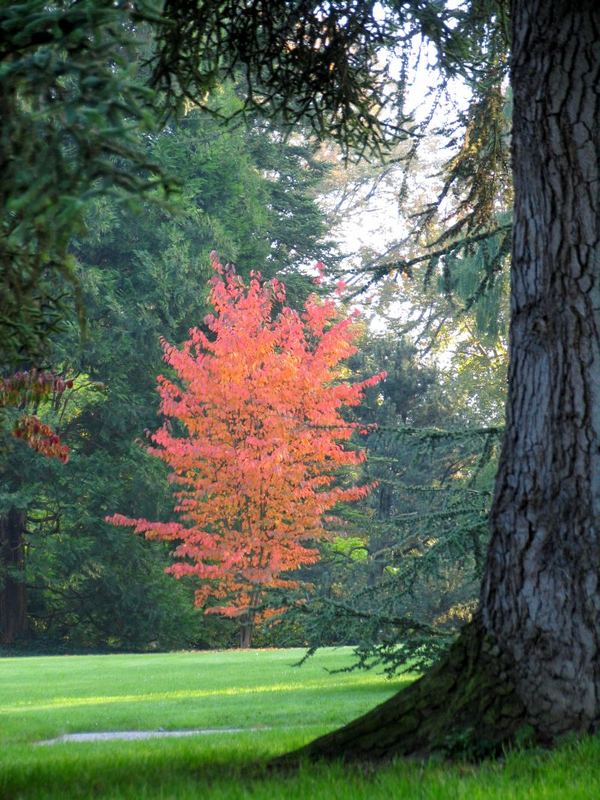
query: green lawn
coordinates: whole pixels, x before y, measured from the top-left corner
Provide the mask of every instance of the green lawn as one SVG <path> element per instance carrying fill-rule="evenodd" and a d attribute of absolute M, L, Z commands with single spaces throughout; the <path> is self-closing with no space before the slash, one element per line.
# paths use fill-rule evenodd
<path fill-rule="evenodd" d="M 347 798 L 432 798 L 525 798 L 531 800 L 600 798 L 600 742 L 596 739 L 568 744 L 552 754 L 514 753 L 503 763 L 478 767 L 397 763 L 372 772 L 340 766 L 306 766 L 290 777 L 266 773 L 264 766 L 269 757 L 300 745 L 389 697 L 401 684 L 370 673 L 329 674 L 328 670 L 349 662 L 349 649 L 325 649 L 300 669 L 293 666 L 303 652 L 299 650 L 159 654 L 155 655 L 75 656 L 0 659 L 0 798 L 130 798 L 290 798 L 340 800 Z M 37 745 L 39 741 L 67 733 L 118 730 L 224 728 L 254 729 L 239 733 L 222 733 L 178 739 Z"/>

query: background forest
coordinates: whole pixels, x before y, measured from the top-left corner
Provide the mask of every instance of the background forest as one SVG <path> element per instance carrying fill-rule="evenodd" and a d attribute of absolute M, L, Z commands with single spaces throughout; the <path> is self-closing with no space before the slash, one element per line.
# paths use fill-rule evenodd
<path fill-rule="evenodd" d="M 88 205 L 83 232 L 71 243 L 85 324 L 72 319 L 55 334 L 46 360 L 70 388 L 55 393 L 32 409 L 59 434 L 70 453 L 67 465 L 38 456 L 4 430 L 0 462 L 0 505 L 20 537 L 2 545 L 1 640 L 7 651 L 137 650 L 234 646 L 238 641 L 237 621 L 204 616 L 193 604 L 193 580 L 175 581 L 163 571 L 170 562 L 169 547 L 107 524 L 104 517 L 120 508 L 140 518 L 170 519 L 170 494 L 164 467 L 144 451 L 143 432 L 158 427 L 156 377 L 163 367 L 159 337 L 179 344 L 206 313 L 209 252 L 214 249 L 244 277 L 254 268 L 286 282 L 288 303 L 298 309 L 311 291 L 326 294 L 351 261 L 354 273 L 371 260 L 374 252 L 348 253 L 349 243 L 337 224 L 341 216 L 366 214 L 365 194 L 371 197 L 386 170 L 347 170 L 335 149 L 318 147 L 300 130 L 288 137 L 272 122 L 256 119 L 228 127 L 199 109 L 139 142 L 150 160 L 182 186 L 166 204 L 151 193 L 133 207 L 118 196 L 97 198 Z M 357 297 L 365 321 L 358 352 L 347 365 L 352 381 L 386 370 L 386 381 L 369 389 L 352 419 L 376 428 L 356 442 L 368 448 L 368 459 L 351 477 L 378 486 L 365 500 L 341 508 L 344 525 L 322 548 L 321 561 L 297 575 L 308 589 L 271 601 L 289 610 L 255 632 L 255 645 L 308 646 L 354 644 L 361 664 L 384 662 L 391 671 L 409 655 L 427 660 L 442 648 L 473 609 L 486 541 L 486 524 L 503 403 L 505 288 L 501 281 L 485 293 L 477 292 L 481 278 L 480 254 L 475 248 L 453 273 L 453 286 L 427 262 L 409 279 L 390 278 L 374 295 Z M 234 111 L 239 104 L 232 87 L 219 91 L 219 106 Z M 316 259 L 328 265 L 325 281 L 317 288 L 312 267 Z M 412 163 L 412 180 L 424 179 L 426 167 Z"/>
<path fill-rule="evenodd" d="M 96 689 L 97 665 L 164 664 L 211 662 L 230 683 L 218 696 L 238 694 L 238 678 L 223 665 L 238 663 L 243 685 L 253 671 L 266 709 L 271 694 L 295 689 L 260 674 L 259 661 L 316 655 L 305 674 L 334 657 L 339 671 L 381 665 L 401 691 L 356 719 L 335 685 L 330 707 L 316 699 L 313 732 L 304 729 L 305 694 L 300 727 L 275 764 L 296 769 L 302 760 L 343 759 L 345 766 L 402 758 L 503 759 L 498 774 L 512 776 L 510 748 L 548 748 L 580 735 L 565 772 L 543 796 L 564 796 L 579 755 L 591 754 L 600 721 L 599 622 L 600 320 L 598 289 L 600 12 L 596 1 L 528 0 L 244 0 L 24 0 L 0 6 L 0 653 L 8 678 L 6 763 L 14 762 L 9 793 L 28 783 L 54 797 L 75 785 L 62 759 L 30 780 L 39 736 L 115 727 L 137 733 L 170 700 L 183 711 L 187 736 L 206 695 L 199 673 L 190 692 L 149 692 L 135 675 L 135 694 Z M 203 733 L 258 735 L 261 716 L 248 705 Z M 381 674 L 343 675 L 346 686 L 385 685 Z M 56 670 L 87 671 L 74 694 Z M 126 773 L 153 781 L 146 756 Z M 104 789 L 92 771 L 77 796 Z M 164 750 L 158 770 L 166 777 L 174 763 Z M 199 764 L 193 754 L 190 775 L 196 797 Z M 528 771 L 538 751 L 522 753 Z M 148 699 L 146 722 L 135 712 Z"/>

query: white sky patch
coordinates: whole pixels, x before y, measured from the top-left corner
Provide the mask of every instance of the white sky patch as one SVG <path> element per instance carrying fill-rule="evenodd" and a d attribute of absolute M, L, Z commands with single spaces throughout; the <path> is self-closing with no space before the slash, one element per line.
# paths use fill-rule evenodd
<path fill-rule="evenodd" d="M 371 177 L 361 172 L 360 167 L 349 171 L 349 184 L 322 197 L 322 205 L 333 221 L 331 232 L 346 257 L 344 263 L 350 276 L 366 264 L 384 262 L 389 251 L 409 236 L 411 229 L 410 215 L 435 199 L 441 187 L 440 168 L 452 155 L 448 140 L 431 132 L 448 125 L 467 107 L 471 92 L 465 83 L 456 79 L 450 81 L 443 96 L 438 99 L 432 115 L 432 106 L 436 101 L 436 93 L 441 83 L 441 77 L 436 67 L 436 56 L 434 46 L 419 42 L 413 57 L 414 64 L 407 85 L 405 104 L 417 124 L 424 125 L 430 117 L 427 134 L 420 145 L 414 173 L 409 169 L 404 199 L 398 198 L 404 170 L 401 162 L 371 170 Z M 378 291 L 374 286 L 359 304 L 370 318 L 370 328 L 378 333 L 386 329 L 386 321 L 375 314 L 369 315 L 369 297 Z M 388 311 L 391 316 L 403 321 L 410 319 L 412 309 L 409 303 L 397 302 Z M 389 55 L 390 70 L 393 77 L 398 79 L 401 69 L 400 59 Z M 350 289 L 354 281 L 349 276 Z"/>

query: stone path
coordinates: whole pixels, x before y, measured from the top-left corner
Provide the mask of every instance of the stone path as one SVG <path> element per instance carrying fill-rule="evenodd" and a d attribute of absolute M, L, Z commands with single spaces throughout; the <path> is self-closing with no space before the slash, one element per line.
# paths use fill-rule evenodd
<path fill-rule="evenodd" d="M 169 730 L 121 731 L 79 733 L 65 734 L 55 738 L 36 742 L 37 746 L 43 746 L 69 742 L 88 742 L 122 740 L 141 740 L 155 738 L 172 738 L 207 735 L 250 732 L 269 730 L 267 727 L 255 728 L 212 728 L 177 730 Z"/>

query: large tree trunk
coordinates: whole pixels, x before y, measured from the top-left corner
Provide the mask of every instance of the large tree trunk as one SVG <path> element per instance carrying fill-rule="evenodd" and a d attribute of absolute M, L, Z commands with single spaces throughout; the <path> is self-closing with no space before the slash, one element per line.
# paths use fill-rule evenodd
<path fill-rule="evenodd" d="M 594 730 L 600 718 L 600 252 L 600 7 L 597 0 L 512 0 L 513 161 L 515 197 L 509 387 L 506 430 L 491 518 L 492 536 L 481 597 L 481 613 L 463 633 L 446 659 L 417 683 L 362 718 L 308 746 L 303 753 L 312 757 L 384 758 L 396 754 L 422 755 L 436 751 L 483 755 L 509 743 L 523 728 L 532 730 L 538 740 L 549 742 L 562 733 Z"/>
<path fill-rule="evenodd" d="M 600 8 L 596 0 L 515 0 L 513 7 L 513 89 L 514 93 L 513 164 L 515 195 L 515 229 L 513 246 L 509 388 L 506 434 L 491 519 L 492 537 L 482 595 L 483 622 L 513 663 L 517 691 L 526 703 L 529 719 L 543 736 L 591 729 L 600 717 L 600 310 Z"/>
<path fill-rule="evenodd" d="M 11 644 L 26 632 L 26 590 L 23 573 L 24 565 L 24 538 L 26 519 L 26 512 L 11 507 L 4 516 L 0 516 L 0 643 Z"/>

